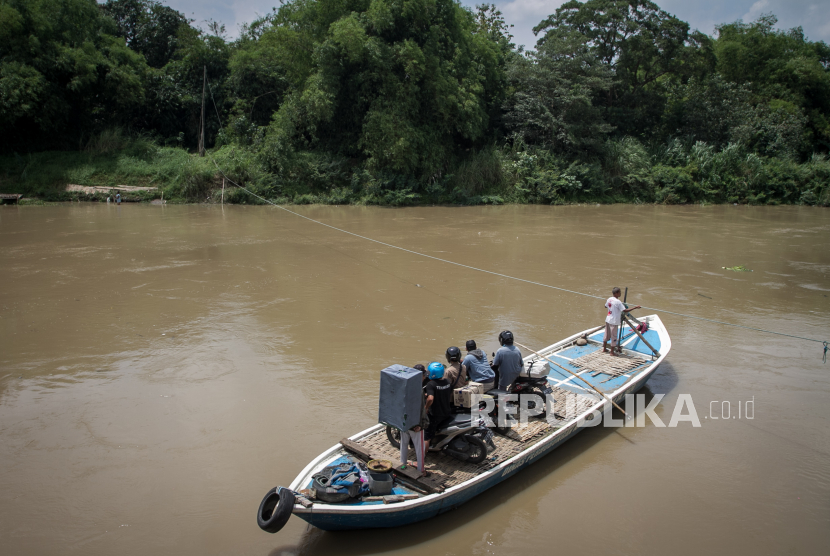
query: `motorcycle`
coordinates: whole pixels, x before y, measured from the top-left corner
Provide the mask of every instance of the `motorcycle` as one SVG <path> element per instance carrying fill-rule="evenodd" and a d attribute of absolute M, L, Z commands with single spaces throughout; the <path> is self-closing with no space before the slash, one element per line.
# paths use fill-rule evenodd
<path fill-rule="evenodd" d="M 429 452 L 443 452 L 452 457 L 461 461 L 475 464 L 483 462 L 487 457 L 488 453 L 495 449 L 491 431 L 484 424 L 481 420 L 474 424 L 470 414 L 460 413 L 454 415 L 437 431 L 430 444 Z M 387 425 L 386 430 L 387 440 L 396 448 L 400 448 L 400 430 L 391 426 Z"/>
<path fill-rule="evenodd" d="M 545 403 L 547 396 L 553 392 L 547 378 L 549 370 L 543 370 L 539 376 L 534 376 L 534 366 L 544 364 L 534 360 L 529 363 L 516 378 L 507 390 L 494 389 L 488 392 L 495 400 L 495 409 L 490 415 L 495 418 L 500 414 L 500 409 L 503 403 L 505 408 L 509 409 L 511 414 L 515 415 L 518 410 L 518 404 L 513 401 L 501 401 L 502 396 L 513 394 L 525 395 L 534 394 L 541 398 L 541 413 L 535 415 L 541 418 L 545 418 L 547 413 L 547 407 Z M 528 403 L 528 410 L 537 410 L 537 400 L 531 399 Z M 497 385 L 499 376 L 498 369 L 494 368 Z"/>

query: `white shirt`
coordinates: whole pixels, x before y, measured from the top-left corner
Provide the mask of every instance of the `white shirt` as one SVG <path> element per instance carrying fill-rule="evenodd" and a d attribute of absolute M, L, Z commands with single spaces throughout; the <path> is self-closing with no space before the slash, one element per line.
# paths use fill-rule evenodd
<path fill-rule="evenodd" d="M 621 323 L 621 319 L 622 313 L 625 308 L 624 304 L 616 297 L 610 297 L 606 302 L 605 307 L 609 310 L 605 322 L 610 324 L 613 326 L 619 326 Z"/>

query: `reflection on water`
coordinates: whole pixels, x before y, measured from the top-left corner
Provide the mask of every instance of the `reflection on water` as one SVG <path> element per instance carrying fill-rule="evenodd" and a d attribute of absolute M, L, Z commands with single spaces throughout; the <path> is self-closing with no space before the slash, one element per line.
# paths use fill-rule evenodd
<path fill-rule="evenodd" d="M 495 349 L 498 330 L 509 327 L 523 343 L 540 347 L 602 321 L 602 302 L 471 271 L 368 243 L 265 207 L 115 206 L 81 204 L 61 207 L 3 207 L 0 211 L 0 461 L 0 541 L 9 553 L 143 554 L 152 551 L 186 554 L 548 553 L 551 546 L 578 554 L 615 548 L 623 553 L 784 552 L 816 553 L 830 541 L 827 524 L 830 475 L 826 406 L 830 385 L 818 345 L 663 315 L 675 344 L 667 362 L 649 384 L 650 392 L 667 394 L 657 412 L 667 422 L 679 393 L 691 393 L 703 424 L 701 428 L 588 429 L 543 461 L 442 518 L 387 531 L 326 534 L 295 518 L 276 536 L 258 530 L 253 511 L 269 487 L 288 484 L 308 461 L 342 437 L 372 425 L 376 416 L 377 372 L 391 363 L 423 363 L 442 358 L 445 348 L 473 338 L 488 352 Z M 822 247 L 830 235 L 826 210 L 808 207 L 613 207 L 299 208 L 303 215 L 430 255 L 604 297 L 614 285 L 628 288 L 635 303 L 818 338 L 829 336 L 830 253 Z M 706 420 L 709 401 L 744 401 L 755 397 L 755 420 Z M 738 264 L 754 270 L 739 274 L 721 269 Z"/>

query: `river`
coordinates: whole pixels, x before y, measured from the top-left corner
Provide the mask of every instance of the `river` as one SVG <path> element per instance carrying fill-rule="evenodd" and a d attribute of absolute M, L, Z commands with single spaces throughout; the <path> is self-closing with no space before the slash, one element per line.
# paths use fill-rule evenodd
<path fill-rule="evenodd" d="M 537 464 L 445 516 L 402 529 L 325 534 L 295 517 L 276 536 L 260 531 L 255 522 L 256 507 L 269 487 L 289 484 L 308 461 L 341 439 L 376 423 L 378 371 L 392 363 L 414 364 L 442 360 L 445 348 L 473 339 L 491 353 L 499 331 L 509 327 L 521 343 L 540 347 L 604 321 L 602 301 L 464 269 L 341 234 L 272 207 L 73 204 L 61 207 L 0 207 L 0 545 L 4 554 L 138 555 L 427 554 L 825 554 L 830 544 L 830 365 L 822 364 L 821 344 L 660 314 L 673 339 L 673 350 L 648 385 L 646 395 L 666 394 L 656 412 L 667 424 L 681 394 L 690 394 L 702 426 L 589 428 Z M 637 304 L 814 338 L 830 339 L 830 212 L 811 207 L 679 206 L 551 206 L 381 208 L 313 206 L 295 208 L 304 216 L 429 255 L 603 297 L 620 285 Z M 752 273 L 722 269 L 744 264 Z"/>

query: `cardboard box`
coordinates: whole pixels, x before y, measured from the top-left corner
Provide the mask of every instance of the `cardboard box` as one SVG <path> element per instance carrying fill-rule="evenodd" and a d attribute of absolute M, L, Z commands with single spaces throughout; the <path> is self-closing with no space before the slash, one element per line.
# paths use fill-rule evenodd
<path fill-rule="evenodd" d="M 473 396 L 477 394 L 480 395 L 484 394 L 483 389 L 483 384 L 475 382 L 470 382 L 466 386 L 454 390 L 454 405 L 466 408 L 471 408 L 472 404 Z"/>

